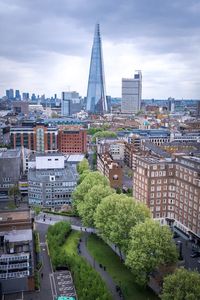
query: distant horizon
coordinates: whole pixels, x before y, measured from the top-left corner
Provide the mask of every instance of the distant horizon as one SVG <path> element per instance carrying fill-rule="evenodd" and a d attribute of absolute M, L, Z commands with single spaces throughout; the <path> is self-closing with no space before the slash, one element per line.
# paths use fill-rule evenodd
<path fill-rule="evenodd" d="M 198 0 L 178 0 L 170 1 L 148 0 L 148 6 L 146 0 L 127 0 L 126 4 L 122 1 L 88 0 L 86 4 L 78 0 L 61 0 L 57 3 L 51 0 L 37 1 L 37 5 L 32 1 L 16 0 L 10 1 L 0 0 L 0 27 L 4 29 L 1 31 L 0 66 L 0 94 L 3 95 L 5 90 L 10 86 L 21 90 L 25 87 L 32 93 L 36 91 L 41 94 L 53 95 L 59 91 L 76 90 L 82 95 L 86 95 L 89 72 L 89 66 L 95 25 L 99 19 L 102 43 L 105 75 L 106 94 L 116 97 L 121 94 L 121 78 L 133 78 L 135 70 L 141 70 L 143 78 L 143 88 L 142 93 L 144 98 L 164 98 L 168 95 L 174 98 L 191 98 L 198 99 L 200 95 L 200 58 L 199 54 L 200 36 L 200 22 L 199 17 L 200 5 Z"/>

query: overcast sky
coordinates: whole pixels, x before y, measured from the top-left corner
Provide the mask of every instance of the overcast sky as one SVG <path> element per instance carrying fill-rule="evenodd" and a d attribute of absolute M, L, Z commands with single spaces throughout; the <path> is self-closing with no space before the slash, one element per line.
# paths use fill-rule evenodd
<path fill-rule="evenodd" d="M 100 22 L 103 48 L 106 88 L 107 94 L 113 96 L 121 96 L 121 77 L 133 77 L 134 70 L 141 69 L 143 74 L 143 98 L 167 98 L 171 96 L 178 98 L 200 98 L 200 0 L 194 0 L 0 0 L 0 95 L 5 95 L 5 89 L 12 88 L 33 93 L 50 95 L 57 93 L 60 97 L 61 91 L 76 90 L 84 97 L 87 92 L 87 84 L 92 44 L 95 24 Z"/>

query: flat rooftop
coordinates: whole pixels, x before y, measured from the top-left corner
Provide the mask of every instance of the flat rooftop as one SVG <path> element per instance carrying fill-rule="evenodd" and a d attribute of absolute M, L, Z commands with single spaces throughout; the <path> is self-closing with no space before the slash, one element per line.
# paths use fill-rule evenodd
<path fill-rule="evenodd" d="M 0 225 L 2 221 L 5 222 L 5 221 L 14 220 L 14 221 L 21 220 L 25 220 L 30 219 L 30 211 L 28 210 L 22 210 L 24 211 L 20 210 L 22 211 L 0 211 Z"/>
<path fill-rule="evenodd" d="M 10 242 L 16 242 L 27 241 L 31 241 L 32 239 L 32 229 L 27 229 L 23 230 L 15 230 L 0 232 L 0 236 L 4 236 L 4 239 Z"/>
<path fill-rule="evenodd" d="M 0 151 L 0 159 L 11 158 L 15 158 L 20 157 L 20 150 L 18 149 L 9 149 L 5 151 Z"/>

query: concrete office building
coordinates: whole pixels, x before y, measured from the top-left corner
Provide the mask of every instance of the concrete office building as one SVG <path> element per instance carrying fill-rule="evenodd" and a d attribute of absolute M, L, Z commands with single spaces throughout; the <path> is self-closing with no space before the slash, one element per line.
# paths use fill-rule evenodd
<path fill-rule="evenodd" d="M 134 78 L 122 78 L 122 97 L 121 108 L 121 112 L 125 114 L 133 114 L 137 113 L 140 109 L 141 104 L 142 92 L 142 75 L 141 71 L 137 71 L 134 76 Z"/>
<path fill-rule="evenodd" d="M 0 123 L 0 144 L 2 145 L 6 145 L 10 143 L 10 126 L 8 126 L 2 123 Z"/>
<path fill-rule="evenodd" d="M 57 128 L 53 126 L 49 126 L 45 124 L 40 123 L 42 124 L 32 122 L 26 123 L 24 123 L 20 126 L 11 127 L 10 134 L 11 144 L 13 148 L 22 147 L 26 148 L 33 151 L 42 152 L 51 152 L 56 151 L 58 150 L 57 145 L 57 140 L 58 130 Z"/>
<path fill-rule="evenodd" d="M 0 279 L 2 292 L 5 294 L 9 293 L 13 293 L 21 291 L 29 291 L 34 290 L 34 264 L 33 245 L 32 222 L 30 212 L 29 210 L 22 210 L 18 211 L 1 211 L 0 214 Z"/>
<path fill-rule="evenodd" d="M 45 155 L 36 155 L 35 162 L 33 162 L 28 171 L 28 197 L 30 205 L 35 205 L 43 207 L 52 209 L 56 209 L 61 208 L 65 204 L 71 204 L 71 196 L 76 186 L 77 182 L 77 175 L 74 170 L 71 164 L 65 163 L 65 157 L 61 154 L 55 153 Z"/>
<path fill-rule="evenodd" d="M 196 157 L 184 156 L 173 160 L 171 159 L 161 159 L 153 157 L 141 157 L 137 156 L 136 163 L 136 168 L 133 174 L 133 195 L 137 200 L 145 203 L 150 209 L 154 218 L 160 218 L 167 217 L 171 219 L 175 219 L 186 227 L 195 235 L 200 236 L 200 220 L 199 222 L 200 205 L 199 201 L 200 197 L 200 158 Z"/>
<path fill-rule="evenodd" d="M 8 189 L 14 185 L 18 184 L 22 170 L 21 150 L 17 149 L 12 149 L 6 150 L 8 149 L 2 149 L 2 151 L 0 151 L 0 201 L 4 201 L 8 199 Z"/>
<path fill-rule="evenodd" d="M 68 92 L 62 92 L 61 103 L 61 115 L 64 116 L 70 116 L 71 113 L 70 112 L 71 101 L 70 96 Z"/>

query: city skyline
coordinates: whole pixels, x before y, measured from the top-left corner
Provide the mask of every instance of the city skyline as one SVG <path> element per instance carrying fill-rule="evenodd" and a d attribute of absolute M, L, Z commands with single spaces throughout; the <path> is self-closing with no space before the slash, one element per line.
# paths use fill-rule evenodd
<path fill-rule="evenodd" d="M 33 3 L 21 0 L 16 0 L 10 3 L 0 0 L 0 21 L 2 30 L 1 37 L 1 47 L 0 52 L 1 74 L 0 95 L 3 96 L 5 90 L 11 87 L 17 89 L 49 95 L 66 90 L 77 90 L 81 95 L 86 96 L 91 46 L 94 24 L 100 21 L 104 42 L 104 55 L 107 95 L 121 96 L 121 77 L 132 77 L 135 69 L 141 69 L 143 74 L 143 98 L 167 98 L 171 96 L 177 98 L 199 98 L 199 86 L 200 77 L 198 70 L 200 66 L 199 52 L 198 48 L 200 23 L 198 17 L 200 6 L 197 0 L 187 1 L 183 0 L 169 1 L 148 1 L 148 6 L 146 1 L 127 1 L 126 4 L 114 1 L 105 2 L 95 1 L 88 1 L 86 6 L 79 1 L 59 1 L 59 5 L 50 0 L 46 0 L 41 3 L 37 1 Z"/>

